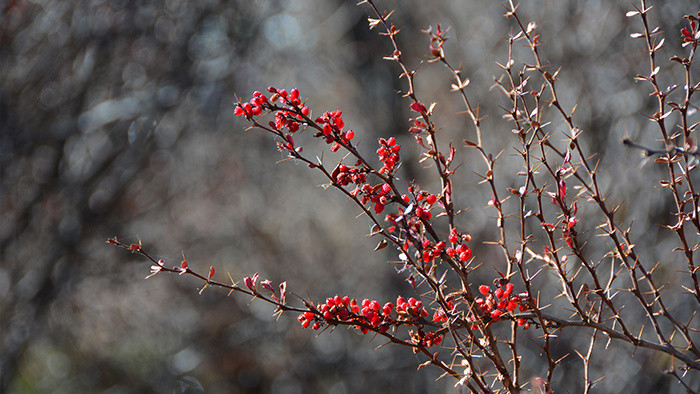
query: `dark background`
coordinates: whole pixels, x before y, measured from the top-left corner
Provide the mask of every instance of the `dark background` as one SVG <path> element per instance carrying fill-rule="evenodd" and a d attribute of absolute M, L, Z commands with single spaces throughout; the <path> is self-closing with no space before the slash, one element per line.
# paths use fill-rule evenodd
<path fill-rule="evenodd" d="M 303 166 L 285 160 L 268 137 L 245 129 L 247 124 L 233 115 L 233 103 L 271 85 L 283 88 L 298 87 L 316 114 L 339 108 L 370 158 L 378 137 L 395 135 L 404 146 L 402 176 L 437 192 L 432 170 L 419 163 L 407 131 L 408 105 L 394 90 L 403 88 L 396 65 L 380 59 L 390 53 L 388 42 L 367 28 L 366 9 L 343 1 L 49 1 L 40 3 L 20 0 L 1 3 L 0 14 L 0 391 L 7 392 L 304 392 L 437 392 L 450 390 L 455 383 L 430 368 L 414 371 L 422 360 L 405 348 L 381 347 L 384 342 L 341 329 L 320 334 L 301 329 L 293 314 L 274 320 L 271 307 L 210 288 L 198 296 L 199 282 L 162 274 L 144 281 L 149 265 L 137 256 L 104 244 L 112 235 L 127 243 L 142 241 L 148 251 L 174 266 L 184 250 L 191 267 L 202 272 L 215 265 L 219 279 L 229 272 L 237 278 L 257 272 L 276 283 L 287 279 L 290 292 L 320 300 L 335 294 L 386 301 L 417 294 L 386 261 L 396 259 L 394 251 L 371 252 L 376 242 L 365 237 L 369 225 L 339 192 L 320 188 L 323 179 Z M 575 121 L 583 129 L 586 147 L 602 160 L 601 181 L 611 199 L 624 205 L 619 220 L 636 228 L 633 234 L 650 264 L 661 261 L 669 265 L 658 274 L 677 291 L 682 261 L 670 252 L 676 241 L 657 225 L 671 222 L 671 197 L 654 187 L 660 170 L 619 144 L 624 136 L 658 147 L 657 132 L 640 113 L 654 113 L 648 86 L 633 80 L 634 74 L 649 73 L 642 42 L 628 37 L 640 29 L 640 21 L 624 17 L 629 1 L 523 1 L 521 16 L 538 22 L 544 57 L 561 70 L 561 100 L 568 109 L 578 102 Z M 447 56 L 471 78 L 470 99 L 483 107 L 485 144 L 493 153 L 504 152 L 499 180 L 504 187 L 516 185 L 510 126 L 501 119 L 503 100 L 492 86 L 507 55 L 504 39 L 512 26 L 498 1 L 380 1 L 379 6 L 394 10 L 400 41 L 410 66 L 427 59 L 427 37 L 419 31 L 437 23 L 451 27 Z M 680 385 L 658 371 L 671 366 L 670 359 L 614 342 L 607 350 L 601 340 L 592 364 L 592 377 L 608 376 L 597 385 L 599 392 L 680 390 Z M 473 173 L 484 171 L 479 157 L 459 145 L 458 205 L 470 209 L 459 224 L 479 242 L 494 238 L 494 222 L 483 209 L 491 195 Z M 449 76 L 440 66 L 423 64 L 417 82 L 417 94 L 425 102 L 439 101 L 436 111 L 443 141 L 475 138 L 457 97 L 449 94 Z M 669 33 L 660 60 L 663 84 L 682 83 L 678 68 L 665 61 L 679 51 L 682 14 L 697 12 L 697 2 L 690 0 L 656 3 L 650 20 Z M 581 387 L 566 385 L 581 378 L 582 363 L 572 352 L 555 376 L 556 387 L 578 393 Z M 475 244 L 475 255 L 486 264 L 503 265 L 498 248 Z M 528 376 L 546 372 L 535 346 L 524 351 Z M 562 356 L 588 337 L 581 330 L 560 342 Z M 687 298 L 670 292 L 670 304 L 682 314 Z M 557 282 L 543 274 L 541 285 L 556 294 Z M 309 155 L 323 148 L 307 139 Z M 586 228 L 594 229 L 601 219 L 591 215 Z M 565 131 L 560 119 L 555 117 L 552 130 Z M 522 47 L 521 62 L 531 61 Z M 596 213 L 583 207 L 581 217 Z"/>

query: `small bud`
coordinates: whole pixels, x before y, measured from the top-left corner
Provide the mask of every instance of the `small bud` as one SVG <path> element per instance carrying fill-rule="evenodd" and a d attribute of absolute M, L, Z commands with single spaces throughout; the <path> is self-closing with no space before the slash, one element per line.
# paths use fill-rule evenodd
<path fill-rule="evenodd" d="M 272 286 L 272 282 L 268 279 L 261 281 L 261 285 L 266 289 L 272 292 L 274 292 L 274 287 Z"/>

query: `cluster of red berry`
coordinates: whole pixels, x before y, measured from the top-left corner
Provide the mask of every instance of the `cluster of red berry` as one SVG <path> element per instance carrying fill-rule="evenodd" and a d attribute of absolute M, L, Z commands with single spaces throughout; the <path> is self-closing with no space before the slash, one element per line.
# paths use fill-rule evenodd
<path fill-rule="evenodd" d="M 331 175 L 331 177 L 339 186 L 345 186 L 352 182 L 359 186 L 366 182 L 366 170 L 362 169 L 360 161 L 354 167 L 350 167 L 344 164 L 339 164 L 334 170 Z M 362 189 L 358 187 L 351 193 L 354 195 L 358 194 Z M 363 186 L 370 186 L 365 184 Z"/>
<path fill-rule="evenodd" d="M 322 128 L 322 134 L 325 138 L 325 141 L 330 144 L 332 143 L 331 150 L 332 152 L 336 152 L 341 146 L 341 142 L 346 145 L 349 145 L 349 141 L 353 139 L 355 135 L 353 131 L 350 130 L 343 132 L 344 122 L 342 119 L 342 112 L 338 110 L 337 111 L 327 112 L 314 121 Z"/>
<path fill-rule="evenodd" d="M 258 91 L 253 93 L 253 98 L 248 102 L 237 104 L 235 110 L 236 116 L 245 116 L 249 118 L 260 115 L 266 110 L 273 111 L 275 115 L 275 122 L 269 122 L 269 126 L 276 131 L 288 130 L 290 134 L 279 134 L 285 141 L 277 143 L 280 150 L 301 152 L 301 147 L 296 148 L 292 134 L 299 130 L 300 126 L 304 123 L 314 125 L 319 131 L 315 136 L 324 139 L 326 143 L 332 144 L 331 151 L 336 152 L 342 146 L 349 146 L 351 140 L 356 136 L 353 130 L 343 131 L 345 124 L 343 120 L 341 111 L 334 111 L 326 112 L 312 121 L 308 117 L 310 110 L 301 101 L 299 90 L 295 88 L 290 91 L 269 86 L 268 91 L 274 94 L 268 99 L 266 95 Z M 342 163 L 333 171 L 332 178 L 338 185 L 345 186 L 352 182 L 359 186 L 351 193 L 355 195 L 363 193 L 361 200 L 362 204 L 375 203 L 373 208 L 376 213 L 381 213 L 386 205 L 392 201 L 389 195 L 391 188 L 387 183 L 374 186 L 365 183 L 367 171 L 359 161 L 353 168 Z M 400 160 L 399 153 L 401 149 L 395 138 L 379 139 L 380 148 L 376 151 L 383 166 L 378 172 L 382 174 L 392 172 Z M 430 213 L 421 209 L 416 210 L 417 214 L 426 220 L 430 218 Z M 280 107 L 274 103 L 280 103 L 285 106 Z"/>
<path fill-rule="evenodd" d="M 387 204 L 391 202 L 391 192 L 392 188 L 389 184 L 383 183 L 385 184 L 380 184 L 373 187 L 366 183 L 362 188 L 358 189 L 365 194 L 361 198 L 362 205 L 371 202 L 374 204 L 373 208 L 374 212 L 378 214 L 382 212 Z"/>
<path fill-rule="evenodd" d="M 443 341 L 443 336 L 434 332 L 425 332 L 421 329 L 417 329 L 419 330 L 409 332 L 413 343 L 421 345 L 425 347 L 429 347 L 434 345 L 438 345 Z M 418 348 L 413 348 L 414 352 L 418 352 Z"/>
<path fill-rule="evenodd" d="M 463 262 L 467 262 L 472 256 L 472 250 L 463 242 L 467 242 L 471 241 L 471 236 L 468 234 L 461 234 L 454 228 L 453 228 L 449 237 L 449 240 L 453 246 L 447 248 L 445 252 L 451 257 L 458 256 L 459 260 Z"/>
<path fill-rule="evenodd" d="M 302 103 L 299 90 L 295 88 L 289 91 L 269 86 L 268 91 L 273 94 L 268 100 L 266 95 L 258 91 L 253 93 L 253 98 L 248 102 L 236 104 L 235 115 L 251 118 L 262 114 L 265 109 L 275 112 L 275 121 L 268 122 L 271 128 L 279 131 L 286 128 L 291 134 L 297 132 L 301 125 L 310 121 L 307 117 L 310 113 L 310 109 Z M 349 145 L 349 141 L 353 139 L 355 134 L 352 130 L 343 131 L 344 125 L 341 111 L 327 112 L 314 120 L 321 131 L 315 136 L 323 137 L 327 143 L 332 144 L 331 151 L 336 152 L 342 144 Z M 277 145 L 283 150 L 294 150 L 294 144 L 291 135 L 284 135 L 285 143 Z M 278 102 L 286 106 L 283 107 L 274 106 Z"/>
<path fill-rule="evenodd" d="M 390 139 L 379 138 L 380 149 L 379 147 L 376 152 L 380 160 L 383 164 L 379 171 L 380 174 L 388 173 L 392 173 L 396 165 L 400 160 L 400 156 L 399 153 L 401 149 L 401 146 L 397 144 L 397 140 L 393 137 L 388 138 Z"/>
<path fill-rule="evenodd" d="M 441 307 L 437 309 L 433 315 L 433 321 L 437 323 L 446 322 L 447 320 L 447 315 L 442 307 Z M 448 309 L 452 312 L 455 310 L 455 306 L 452 300 L 452 297 L 453 296 L 449 295 L 446 297 L 446 301 Z"/>
<path fill-rule="evenodd" d="M 273 94 L 269 99 L 262 93 L 256 90 L 253 94 L 253 98 L 248 103 L 237 103 L 234 113 L 238 116 L 244 116 L 251 117 L 261 115 L 265 108 L 272 109 L 270 104 L 278 102 L 288 105 L 287 109 L 281 111 L 275 122 L 270 122 L 270 126 L 276 129 L 280 129 L 287 126 L 292 133 L 299 129 L 299 124 L 296 122 L 303 120 L 303 116 L 308 116 L 310 109 L 302 104 L 299 90 L 295 88 L 288 92 L 284 89 L 278 89 L 270 86 L 267 91 Z"/>
<path fill-rule="evenodd" d="M 311 325 L 314 330 L 320 329 L 324 324 L 331 324 L 335 321 L 339 321 L 353 323 L 355 328 L 366 334 L 370 330 L 385 333 L 393 324 L 405 324 L 409 326 L 419 324 L 421 320 L 427 317 L 428 313 L 423 306 L 422 301 L 411 298 L 407 300 L 401 296 L 397 298 L 396 305 L 390 302 L 381 305 L 377 300 L 364 299 L 358 306 L 357 299 L 351 299 L 347 296 L 343 297 L 338 295 L 327 299 L 325 303 L 317 305 L 314 311 L 308 311 L 298 315 L 298 319 L 304 329 Z M 392 317 L 392 312 L 396 312 L 396 317 Z"/>
<path fill-rule="evenodd" d="M 505 313 L 513 312 L 517 308 L 521 311 L 525 311 L 529 309 L 529 304 L 533 302 L 527 293 L 517 295 L 513 295 L 514 285 L 505 279 L 501 279 L 496 289 L 492 291 L 490 286 L 486 285 L 479 286 L 479 292 L 486 298 L 480 297 L 475 300 L 476 304 L 484 315 L 488 317 L 493 321 L 499 321 Z M 530 324 L 523 318 L 518 318 L 517 322 L 519 326 L 525 326 L 526 330 Z M 467 319 L 470 321 L 477 321 L 476 317 L 472 315 Z M 471 329 L 477 329 L 477 325 L 473 325 Z"/>
<path fill-rule="evenodd" d="M 234 112 L 238 116 L 244 116 L 251 118 L 262 114 L 265 109 L 274 110 L 278 110 L 275 114 L 275 121 L 270 121 L 269 126 L 275 130 L 282 130 L 286 128 L 290 133 L 294 133 L 299 130 L 301 124 L 305 122 L 305 117 L 309 115 L 310 109 L 302 103 L 299 90 L 295 88 L 288 92 L 284 89 L 279 89 L 269 86 L 268 91 L 273 94 L 269 99 L 261 92 L 255 91 L 251 100 L 245 103 L 237 103 Z M 283 150 L 291 151 L 295 150 L 294 141 L 291 134 L 283 135 L 284 143 L 278 143 L 278 149 Z M 287 106 L 279 109 L 273 105 L 278 102 L 285 105 Z"/>
<path fill-rule="evenodd" d="M 412 297 L 407 300 L 403 296 L 398 296 L 396 302 L 396 310 L 400 321 L 412 321 L 423 318 L 427 317 L 428 313 L 423 306 L 423 302 Z"/>

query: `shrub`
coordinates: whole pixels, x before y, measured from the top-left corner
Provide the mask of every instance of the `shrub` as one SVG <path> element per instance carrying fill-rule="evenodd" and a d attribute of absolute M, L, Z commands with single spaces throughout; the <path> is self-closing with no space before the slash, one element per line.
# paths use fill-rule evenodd
<path fill-rule="evenodd" d="M 218 280 L 213 265 L 205 274 L 193 269 L 185 257 L 177 267 L 152 257 L 139 243 L 125 244 L 112 237 L 108 242 L 144 256 L 151 264 L 151 276 L 164 272 L 197 277 L 206 287 L 221 287 L 276 306 L 275 314 L 296 316 L 301 327 L 316 330 L 345 326 L 407 348 L 423 357 L 422 366 L 434 365 L 470 391 L 553 391 L 552 380 L 566 357 L 579 359 L 579 382 L 569 384 L 588 393 L 604 377 L 591 373 L 590 364 L 596 358 L 604 359 L 607 346 L 624 347 L 630 354 L 647 350 L 661 355 L 665 370 L 690 392 L 698 381 L 700 350 L 696 347 L 698 324 L 695 317 L 700 301 L 700 287 L 695 256 L 700 229 L 699 198 L 693 175 L 700 154 L 693 136 L 697 107 L 693 98 L 700 85 L 693 80 L 693 63 L 700 36 L 698 15 L 687 15 L 679 37 L 686 52 L 670 59 L 686 76 L 676 85 L 662 86 L 658 55 L 666 40 L 649 23 L 650 8 L 644 0 L 625 16 L 635 20 L 641 32 L 630 35 L 648 55 L 648 65 L 635 78 L 644 83 L 657 107 L 654 113 L 645 115 L 659 129 L 660 147 L 648 147 L 626 136 L 621 143 L 640 152 L 666 173 L 657 180 L 647 179 L 647 188 L 662 187 L 672 199 L 672 222 L 662 224 L 678 238 L 675 250 L 667 252 L 668 260 L 655 262 L 645 256 L 632 231 L 644 232 L 619 218 L 620 202 L 613 199 L 600 180 L 600 160 L 585 147 L 585 133 L 574 118 L 575 106 L 568 108 L 559 97 L 559 80 L 566 71 L 549 64 L 540 53 L 541 40 L 536 22 L 527 22 L 511 0 L 504 7 L 514 29 L 507 37 L 507 57 L 498 64 L 500 76 L 494 81 L 510 131 L 489 129 L 515 139 L 516 175 L 506 173 L 512 168 L 503 165 L 504 147 L 486 145 L 480 107 L 470 100 L 470 80 L 446 55 L 447 30 L 439 24 L 426 30 L 428 63 L 443 66 L 472 126 L 462 144 L 442 140 L 434 103 L 425 100 L 415 85 L 420 72 L 405 55 L 397 39 L 400 30 L 391 22 L 391 13 L 380 10 L 373 0 L 360 2 L 370 11 L 369 25 L 392 45 L 386 59 L 400 67 L 405 100 L 413 115 L 408 132 L 417 143 L 411 147 L 400 144 L 395 135 L 382 138 L 370 150 L 358 143 L 363 133 L 345 124 L 341 110 L 312 111 L 316 104 L 295 88 L 270 87 L 235 105 L 234 114 L 246 119 L 253 129 L 274 137 L 279 152 L 323 175 L 327 188 L 337 190 L 370 221 L 370 236 L 377 239 L 376 249 L 396 248 L 398 270 L 416 290 L 415 295 L 397 295 L 395 300 L 371 300 L 342 289 L 320 302 L 287 289 L 287 282 L 275 283 L 255 273 L 237 281 L 229 274 L 229 281 Z M 480 241 L 500 250 L 499 260 L 481 257 L 475 249 L 464 207 L 456 205 L 457 196 L 470 190 L 457 190 L 453 182 L 464 170 L 456 158 L 459 147 L 482 159 L 482 168 L 473 168 L 492 198 L 479 204 L 492 215 L 493 239 Z M 440 183 L 434 191 L 400 178 L 402 155 L 409 148 L 418 149 L 421 161 Z M 326 155 L 308 154 L 318 140 Z M 532 358 L 539 355 L 543 368 L 534 368 Z M 520 56 L 520 48 L 530 51 Z"/>

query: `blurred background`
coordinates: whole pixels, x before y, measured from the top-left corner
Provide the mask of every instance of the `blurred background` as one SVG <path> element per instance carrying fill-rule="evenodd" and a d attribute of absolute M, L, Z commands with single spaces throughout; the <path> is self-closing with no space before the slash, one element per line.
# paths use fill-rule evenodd
<path fill-rule="evenodd" d="M 282 88 L 298 87 L 315 114 L 342 108 L 347 127 L 354 129 L 361 148 L 372 158 L 378 136 L 396 136 L 403 145 L 401 178 L 437 192 L 433 169 L 419 163 L 408 132 L 409 105 L 394 91 L 404 88 L 395 65 L 381 59 L 390 52 L 388 42 L 367 28 L 367 9 L 350 2 L 322 0 L 268 1 L 152 1 L 104 0 L 34 1 L 0 1 L 0 392 L 230 392 L 234 393 L 371 392 L 428 393 L 454 390 L 452 381 L 430 367 L 415 371 L 422 359 L 403 348 L 379 347 L 385 342 L 342 329 L 318 333 L 301 329 L 294 314 L 275 319 L 269 306 L 211 288 L 198 295 L 200 282 L 161 274 L 144 281 L 150 265 L 142 259 L 104 243 L 108 236 L 142 244 L 153 255 L 176 266 L 184 253 L 193 269 L 203 272 L 215 265 L 219 279 L 229 272 L 236 278 L 257 272 L 276 283 L 287 280 L 289 291 L 319 301 L 336 294 L 390 301 L 397 296 L 420 296 L 388 262 L 397 258 L 391 247 L 374 253 L 375 240 L 367 239 L 368 221 L 339 192 L 319 187 L 325 180 L 305 167 L 283 159 L 272 140 L 233 116 L 233 103 L 271 85 Z M 567 109 L 578 103 L 575 120 L 584 131 L 585 145 L 602 160 L 600 179 L 612 201 L 623 204 L 619 220 L 634 225 L 633 237 L 650 265 L 663 260 L 660 278 L 676 291 L 683 282 L 681 257 L 670 253 L 676 239 L 657 225 L 671 222 L 672 198 L 653 186 L 661 171 L 619 143 L 623 136 L 659 148 L 657 132 L 639 113 L 654 113 L 648 86 L 633 81 L 633 75 L 649 72 L 642 44 L 628 35 L 641 30 L 638 22 L 624 17 L 631 4 L 609 0 L 527 0 L 520 5 L 521 17 L 538 21 L 543 56 L 555 69 L 561 66 L 561 100 Z M 428 59 L 428 38 L 420 31 L 438 23 L 451 27 L 446 56 L 471 79 L 470 100 L 481 105 L 487 149 L 503 153 L 498 177 L 504 188 L 517 185 L 518 164 L 509 140 L 511 126 L 501 119 L 503 99 L 492 87 L 507 54 L 504 39 L 512 27 L 500 3 L 488 0 L 392 1 L 377 1 L 381 8 L 394 9 L 404 56 L 413 67 Z M 480 244 L 495 237 L 494 223 L 485 207 L 491 193 L 477 182 L 482 160 L 460 143 L 475 136 L 457 97 L 449 94 L 450 76 L 438 65 L 424 63 L 417 80 L 417 94 L 425 104 L 435 101 L 442 142 L 457 141 L 460 172 L 455 178 L 458 206 L 469 209 L 459 224 L 474 237 L 475 256 L 484 263 L 503 268 L 501 250 Z M 670 359 L 613 342 L 606 351 L 600 340 L 591 367 L 599 392 L 674 392 L 682 387 L 659 371 L 672 365 Z M 663 86 L 683 82 L 679 68 L 665 61 L 680 50 L 681 16 L 699 11 L 695 0 L 656 3 L 650 20 L 668 34 L 661 60 Z M 580 330 L 556 343 L 564 365 L 555 376 L 555 387 L 576 392 L 581 389 L 566 384 L 582 377 L 582 364 L 572 351 L 588 339 Z M 525 373 L 535 375 L 547 372 L 535 345 L 524 343 Z M 689 297 L 670 293 L 668 303 L 681 315 L 690 317 Z M 592 209 L 581 207 L 584 228 L 593 230 L 600 220 Z M 541 288 L 553 287 L 549 296 L 556 303 L 556 283 L 542 273 Z M 323 146 L 307 138 L 304 153 L 320 155 Z M 606 243 L 590 236 L 592 254 L 604 254 Z M 557 139 L 566 130 L 555 116 L 551 127 Z M 523 63 L 533 60 L 518 47 Z M 490 281 L 495 273 L 484 271 L 483 281 Z"/>

